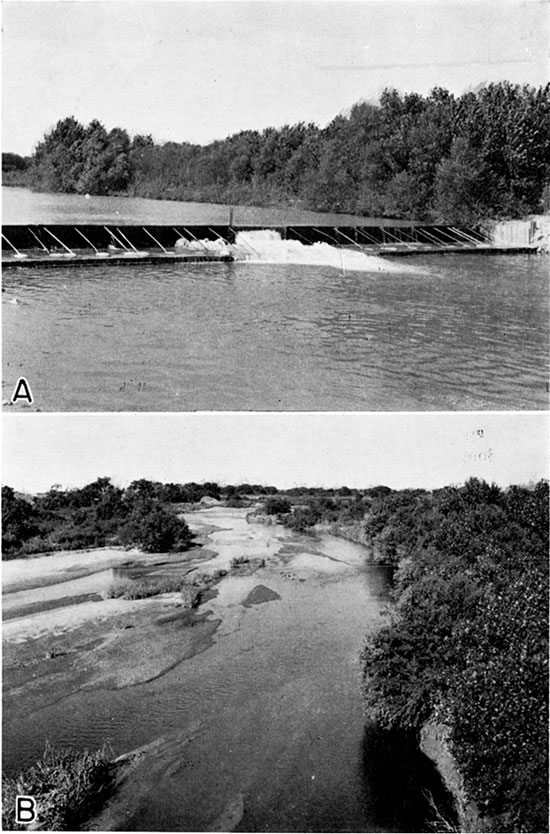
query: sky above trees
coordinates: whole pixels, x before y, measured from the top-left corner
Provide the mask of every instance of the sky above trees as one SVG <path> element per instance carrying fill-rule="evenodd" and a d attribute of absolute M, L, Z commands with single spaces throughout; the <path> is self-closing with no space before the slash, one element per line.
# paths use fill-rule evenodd
<path fill-rule="evenodd" d="M 537 0 L 388 1 L 300 0 L 291 3 L 275 0 L 206 2 L 195 0 L 143 2 L 108 0 L 82 0 L 75 2 L 9 0 L 3 4 L 3 149 L 29 155 L 45 132 L 68 113 L 86 124 L 96 117 L 109 129 L 121 124 L 131 133 L 152 134 L 155 140 L 206 143 L 242 130 L 312 121 L 322 126 L 361 99 L 375 100 L 385 87 L 425 94 L 438 85 L 458 95 L 485 82 L 505 80 L 539 86 L 547 81 L 548 4 Z"/>
<path fill-rule="evenodd" d="M 361 488 L 382 484 L 398 489 L 412 487 L 432 488 L 464 482 L 473 476 L 504 486 L 538 480 L 547 476 L 548 418 L 544 413 L 245 413 L 223 413 L 27 415 L 24 420 L 8 414 L 3 417 L 2 483 L 31 492 L 45 491 L 56 483 L 66 487 L 80 487 L 100 476 L 110 476 L 119 487 L 141 478 L 176 483 L 213 481 L 222 484 L 247 482 L 289 488 L 298 485 Z"/>

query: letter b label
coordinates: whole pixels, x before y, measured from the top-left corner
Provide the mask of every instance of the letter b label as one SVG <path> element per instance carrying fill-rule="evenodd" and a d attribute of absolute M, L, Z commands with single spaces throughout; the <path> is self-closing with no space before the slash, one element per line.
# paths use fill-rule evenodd
<path fill-rule="evenodd" d="M 25 796 L 17 796 L 16 799 L 16 810 L 15 808 L 16 823 L 26 825 L 35 821 L 36 817 L 36 802 L 33 797 Z"/>

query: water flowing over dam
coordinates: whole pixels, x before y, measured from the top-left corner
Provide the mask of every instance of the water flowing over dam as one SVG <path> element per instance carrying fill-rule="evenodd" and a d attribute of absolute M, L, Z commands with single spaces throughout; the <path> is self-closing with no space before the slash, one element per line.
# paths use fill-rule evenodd
<path fill-rule="evenodd" d="M 403 266 L 398 267 L 383 258 L 352 249 L 338 247 L 325 242 L 318 242 L 308 245 L 297 240 L 282 239 L 281 233 L 273 230 L 250 231 L 237 233 L 234 245 L 229 248 L 236 261 L 248 261 L 254 263 L 277 263 L 322 266 L 331 266 L 343 271 L 380 272 L 402 272 Z"/>
<path fill-rule="evenodd" d="M 285 226 L 266 228 L 219 225 L 128 226 L 111 223 L 107 225 L 6 225 L 2 232 L 2 265 L 8 268 L 23 265 L 44 268 L 62 264 L 76 266 L 157 262 L 184 262 L 251 260 L 253 255 L 262 262 L 310 264 L 360 271 L 393 271 L 379 262 L 365 260 L 365 256 L 374 257 L 458 253 L 465 252 L 483 254 L 515 253 L 537 251 L 536 244 L 497 244 L 481 229 L 444 226 L 406 225 L 346 226 Z"/>
<path fill-rule="evenodd" d="M 236 207 L 232 219 L 228 206 L 139 199 L 34 193 L 21 189 L 6 189 L 2 246 L 3 266 L 3 400 L 9 403 L 20 375 L 29 380 L 39 410 L 373 410 L 547 408 L 548 302 L 546 259 L 535 254 L 538 244 L 532 233 L 491 239 L 474 228 L 437 226 L 380 218 L 305 213 L 296 209 Z"/>

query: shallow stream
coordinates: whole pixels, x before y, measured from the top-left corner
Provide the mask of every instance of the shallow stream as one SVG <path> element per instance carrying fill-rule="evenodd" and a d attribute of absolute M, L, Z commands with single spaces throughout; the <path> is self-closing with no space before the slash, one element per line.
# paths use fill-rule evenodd
<path fill-rule="evenodd" d="M 93 825 L 100 830 L 376 831 L 420 831 L 421 789 L 431 777 L 414 751 L 398 740 L 399 755 L 390 757 L 401 777 L 394 776 L 379 748 L 387 743 L 367 730 L 361 703 L 359 653 L 367 633 L 381 625 L 390 577 L 385 568 L 369 564 L 365 547 L 328 536 L 297 536 L 276 525 L 248 524 L 243 510 L 216 508 L 188 515 L 191 526 L 216 525 L 209 548 L 218 554 L 200 565 L 200 571 L 227 568 L 235 555 L 266 559 L 265 567 L 247 576 L 235 573 L 222 579 L 216 597 L 201 606 L 218 625 L 211 641 L 195 654 L 148 683 L 120 688 L 83 688 L 67 694 L 60 690 L 56 702 L 37 704 L 12 724 L 4 712 L 4 765 L 10 771 L 41 754 L 46 738 L 53 743 L 95 748 L 108 741 L 116 756 L 146 745 L 143 760 L 131 772 L 117 795 Z"/>

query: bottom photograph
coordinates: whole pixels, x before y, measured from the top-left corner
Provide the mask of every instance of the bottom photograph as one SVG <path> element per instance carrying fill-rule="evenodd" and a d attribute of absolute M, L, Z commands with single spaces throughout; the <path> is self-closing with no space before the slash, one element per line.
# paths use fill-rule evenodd
<path fill-rule="evenodd" d="M 548 832 L 548 417 L 543 413 L 280 414 L 272 413 L 10 415 L 3 418 L 2 556 L 3 678 L 3 830 L 363 832 Z"/>

